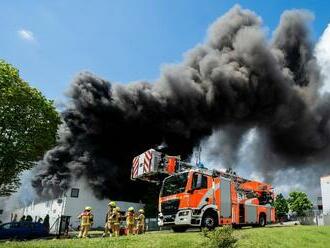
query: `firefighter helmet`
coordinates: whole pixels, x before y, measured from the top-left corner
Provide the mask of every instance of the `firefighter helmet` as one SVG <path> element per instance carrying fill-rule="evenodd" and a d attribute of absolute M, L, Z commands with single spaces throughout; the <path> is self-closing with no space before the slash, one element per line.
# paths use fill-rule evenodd
<path fill-rule="evenodd" d="M 87 211 L 91 211 L 93 209 L 89 206 L 86 206 L 85 209 Z"/>
<path fill-rule="evenodd" d="M 129 207 L 128 210 L 130 212 L 134 211 L 134 208 L 133 207 Z"/>
<path fill-rule="evenodd" d="M 144 213 L 144 210 L 143 209 L 139 209 L 139 213 Z"/>
<path fill-rule="evenodd" d="M 112 201 L 107 204 L 112 207 L 116 207 L 116 202 Z"/>
<path fill-rule="evenodd" d="M 116 210 L 118 213 L 120 211 L 120 207 L 117 207 L 113 209 Z"/>

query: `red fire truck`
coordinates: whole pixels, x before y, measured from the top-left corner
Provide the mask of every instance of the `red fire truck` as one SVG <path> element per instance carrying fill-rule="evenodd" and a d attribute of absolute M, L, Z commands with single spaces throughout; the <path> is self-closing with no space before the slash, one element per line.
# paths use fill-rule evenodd
<path fill-rule="evenodd" d="M 274 196 L 272 186 L 268 184 L 256 181 L 245 179 L 236 175 L 232 172 L 226 172 L 215 170 L 211 170 L 190 164 L 181 160 L 179 156 L 169 156 L 153 149 L 151 149 L 135 157 L 133 160 L 131 175 L 131 180 L 142 180 L 157 183 L 163 182 L 159 198 L 159 216 L 158 221 L 160 226 L 171 226 L 175 232 L 184 232 L 190 227 L 205 227 L 211 229 L 215 228 L 216 226 L 228 224 L 236 228 L 246 225 L 261 226 L 275 222 L 275 209 L 271 206 Z"/>

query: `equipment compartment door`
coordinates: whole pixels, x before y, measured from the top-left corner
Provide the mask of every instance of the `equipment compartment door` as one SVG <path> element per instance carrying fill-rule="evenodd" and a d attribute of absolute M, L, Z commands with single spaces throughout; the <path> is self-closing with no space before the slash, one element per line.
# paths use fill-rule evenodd
<path fill-rule="evenodd" d="M 220 214 L 221 218 L 230 218 L 232 214 L 231 211 L 232 211 L 231 192 L 231 183 L 230 179 L 220 177 Z"/>
<path fill-rule="evenodd" d="M 246 204 L 245 206 L 245 210 L 246 222 L 248 224 L 254 224 L 258 223 L 257 216 L 257 206 L 253 205 Z"/>
<path fill-rule="evenodd" d="M 239 223 L 245 223 L 245 209 L 244 204 L 239 204 Z"/>

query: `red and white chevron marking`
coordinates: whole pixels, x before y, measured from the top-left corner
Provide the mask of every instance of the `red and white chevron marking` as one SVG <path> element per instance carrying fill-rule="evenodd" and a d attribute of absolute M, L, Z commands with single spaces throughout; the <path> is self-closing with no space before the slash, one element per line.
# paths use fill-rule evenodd
<path fill-rule="evenodd" d="M 138 176 L 139 160 L 139 156 L 138 156 L 134 158 L 133 161 L 132 177 L 132 178 L 136 178 Z"/>
<path fill-rule="evenodd" d="M 143 154 L 145 155 L 144 160 L 144 173 L 146 173 L 150 172 L 151 168 L 152 153 L 149 149 L 149 151 L 147 151 Z"/>

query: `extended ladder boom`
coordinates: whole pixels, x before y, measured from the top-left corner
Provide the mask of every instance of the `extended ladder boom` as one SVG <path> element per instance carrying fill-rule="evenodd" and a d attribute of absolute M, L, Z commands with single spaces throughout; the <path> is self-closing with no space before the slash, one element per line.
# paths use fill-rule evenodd
<path fill-rule="evenodd" d="M 235 173 L 231 171 L 227 172 L 215 170 L 209 170 L 205 168 L 201 168 L 199 167 L 181 160 L 180 156 L 170 156 L 155 150 L 156 149 L 150 149 L 145 152 L 133 158 L 131 174 L 131 180 L 141 180 L 151 182 L 161 182 L 165 176 L 168 176 L 181 171 L 192 169 L 199 169 L 205 173 L 212 173 L 213 176 L 220 176 L 231 179 L 235 182 L 240 186 L 241 190 L 247 191 L 251 190 L 261 192 L 268 191 L 272 190 L 271 185 L 263 183 L 256 181 L 249 180 L 236 175 Z"/>
<path fill-rule="evenodd" d="M 234 182 L 236 190 L 253 197 L 256 197 L 262 201 L 267 202 L 274 198 L 273 189 L 271 185 L 257 181 L 249 180 L 236 175 L 233 171 L 230 170 L 225 172 L 224 171 L 212 170 L 190 164 L 181 160 L 180 156 L 169 156 L 153 149 L 150 149 L 134 158 L 132 166 L 131 175 L 131 180 L 140 180 L 155 183 L 160 183 L 168 176 L 183 171 L 192 169 L 197 170 L 214 177 L 222 177 L 227 178 Z"/>

